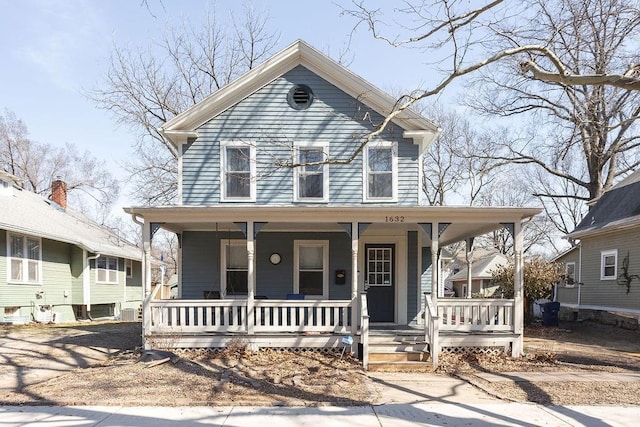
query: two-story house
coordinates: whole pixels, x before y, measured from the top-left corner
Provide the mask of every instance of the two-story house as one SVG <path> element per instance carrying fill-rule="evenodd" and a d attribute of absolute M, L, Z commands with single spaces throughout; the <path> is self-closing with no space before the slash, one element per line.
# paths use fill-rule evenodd
<path fill-rule="evenodd" d="M 161 227 L 179 236 L 178 300 L 146 302 L 144 310 L 144 332 L 147 346 L 169 333 L 172 345 L 180 347 L 222 347 L 238 334 L 255 347 L 339 347 L 343 336 L 350 335 L 366 349 L 367 324 L 399 329 L 420 325 L 412 334 L 424 337 L 437 314 L 438 293 L 442 294 L 442 279 L 438 274 L 439 248 L 505 226 L 515 235 L 516 253 L 521 251 L 521 221 L 541 211 L 536 208 L 499 207 L 487 208 L 422 206 L 420 192 L 423 155 L 440 131 L 436 125 L 411 110 L 398 111 L 388 125 L 367 144 L 362 143 L 396 107 L 396 100 L 300 40 L 165 124 L 160 130 L 178 152 L 180 200 L 176 206 L 136 207 L 124 209 L 143 224 L 146 265 L 154 232 Z M 474 312 L 487 318 L 480 328 L 506 331 L 514 352 L 521 352 L 521 320 L 517 301 L 480 301 L 466 317 L 470 326 Z M 441 327 L 461 327 L 453 312 L 471 301 L 458 301 L 455 309 L 448 307 L 449 322 Z"/>

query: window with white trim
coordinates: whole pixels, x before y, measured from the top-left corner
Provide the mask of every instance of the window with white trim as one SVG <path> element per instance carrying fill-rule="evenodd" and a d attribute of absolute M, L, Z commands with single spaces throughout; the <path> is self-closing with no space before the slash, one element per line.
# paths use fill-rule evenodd
<path fill-rule="evenodd" d="M 125 259 L 125 266 L 126 278 L 131 278 L 133 277 L 132 260 L 128 259 Z"/>
<path fill-rule="evenodd" d="M 294 243 L 294 293 L 304 294 L 307 299 L 320 298 L 328 298 L 329 294 L 328 290 L 328 264 L 329 244 L 329 240 L 296 240 Z"/>
<path fill-rule="evenodd" d="M 221 242 L 222 258 L 221 256 L 222 267 L 221 288 L 223 295 L 247 295 L 248 291 L 248 261 L 247 244 L 246 240 L 224 240 Z"/>
<path fill-rule="evenodd" d="M 565 265 L 565 285 L 566 285 L 570 286 L 575 284 L 575 262 L 567 262 Z"/>
<path fill-rule="evenodd" d="M 397 144 L 393 142 L 374 142 L 365 148 L 364 153 L 364 177 L 363 181 L 364 189 L 364 197 L 365 201 L 395 201 L 397 198 Z"/>
<path fill-rule="evenodd" d="M 255 148 L 253 145 L 242 142 L 221 142 L 221 201 L 255 201 L 256 195 L 256 171 Z"/>
<path fill-rule="evenodd" d="M 617 249 L 613 250 L 601 251 L 601 280 L 615 280 L 617 277 L 617 259 L 618 253 Z"/>
<path fill-rule="evenodd" d="M 11 233 L 7 233 L 7 252 L 9 257 L 8 270 L 8 281 L 16 283 L 35 284 L 41 283 L 42 258 L 41 242 L 40 238 Z"/>
<path fill-rule="evenodd" d="M 118 258 L 114 257 L 105 256 L 101 256 L 96 259 L 96 283 L 117 284 L 118 282 Z"/>
<path fill-rule="evenodd" d="M 328 164 L 312 164 L 324 161 L 328 158 L 328 145 L 319 143 L 309 143 L 305 144 L 296 144 L 296 162 L 302 165 L 294 169 L 294 201 L 306 201 L 327 202 L 329 199 L 329 168 Z"/>

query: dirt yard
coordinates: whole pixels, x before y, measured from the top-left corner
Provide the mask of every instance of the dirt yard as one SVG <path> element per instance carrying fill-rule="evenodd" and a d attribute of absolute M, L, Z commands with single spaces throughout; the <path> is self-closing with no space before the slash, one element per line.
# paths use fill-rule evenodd
<path fill-rule="evenodd" d="M 376 402 L 380 391 L 361 368 L 359 362 L 351 358 L 340 359 L 340 354 L 286 353 L 272 351 L 248 352 L 239 343 L 221 352 L 194 351 L 178 352 L 179 359 L 153 366 L 153 362 L 138 362 L 140 324 L 111 322 L 99 324 L 81 324 L 15 327 L 0 327 L 0 342 L 2 349 L 0 371 L 0 404 L 38 403 L 42 404 L 143 405 L 362 405 Z M 640 404 L 640 382 L 590 382 L 562 383 L 554 380 L 553 372 L 640 372 L 640 333 L 586 322 L 563 324 L 558 328 L 529 327 L 526 331 L 525 346 L 526 356 L 516 360 L 500 356 L 443 356 L 439 373 L 462 377 L 491 394 L 507 400 L 562 404 Z M 549 381 L 512 383 L 508 382 L 492 383 L 481 379 L 476 374 L 486 372 L 519 372 L 523 371 L 549 372 Z"/>

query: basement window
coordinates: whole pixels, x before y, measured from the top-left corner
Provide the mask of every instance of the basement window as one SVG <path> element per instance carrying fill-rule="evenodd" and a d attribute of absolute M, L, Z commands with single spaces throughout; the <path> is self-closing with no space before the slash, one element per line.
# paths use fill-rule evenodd
<path fill-rule="evenodd" d="M 287 98 L 288 105 L 297 110 L 303 110 L 308 108 L 312 104 L 314 97 L 313 92 L 309 86 L 303 84 L 299 84 L 292 87 L 288 93 Z"/>

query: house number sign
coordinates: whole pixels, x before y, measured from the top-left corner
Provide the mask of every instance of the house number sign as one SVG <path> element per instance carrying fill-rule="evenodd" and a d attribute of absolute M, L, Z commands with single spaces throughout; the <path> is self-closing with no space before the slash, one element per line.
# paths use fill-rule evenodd
<path fill-rule="evenodd" d="M 404 223 L 405 221 L 405 217 L 403 216 L 385 216 L 385 222 L 390 223 Z"/>

